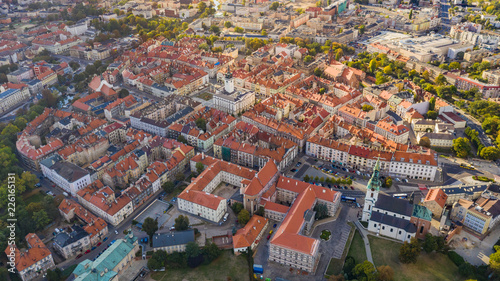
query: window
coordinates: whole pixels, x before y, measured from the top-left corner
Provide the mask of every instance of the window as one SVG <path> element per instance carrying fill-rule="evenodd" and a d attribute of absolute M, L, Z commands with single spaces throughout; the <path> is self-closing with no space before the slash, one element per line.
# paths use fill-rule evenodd
<path fill-rule="evenodd" d="M 393 228 L 391 228 L 390 230 L 391 234 L 393 232 Z"/>
<path fill-rule="evenodd" d="M 424 227 L 425 226 L 421 226 L 420 231 L 420 233 L 423 233 Z"/>
<path fill-rule="evenodd" d="M 385 226 L 382 226 L 382 230 L 385 230 Z"/>

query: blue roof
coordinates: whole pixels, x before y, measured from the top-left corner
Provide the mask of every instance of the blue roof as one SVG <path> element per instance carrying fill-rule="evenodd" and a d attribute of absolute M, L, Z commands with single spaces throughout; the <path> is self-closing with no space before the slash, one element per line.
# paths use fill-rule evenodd
<path fill-rule="evenodd" d="M 0 99 L 3 99 L 8 97 L 13 94 L 14 94 L 20 90 L 17 89 L 9 89 L 1 93 L 0 94 Z"/>

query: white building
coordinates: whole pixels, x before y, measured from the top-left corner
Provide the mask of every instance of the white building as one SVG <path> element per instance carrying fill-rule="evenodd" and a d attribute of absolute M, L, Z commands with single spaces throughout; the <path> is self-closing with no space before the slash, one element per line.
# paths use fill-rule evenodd
<path fill-rule="evenodd" d="M 21 90 L 17 89 L 8 89 L 1 93 L 0 94 L 0 114 L 5 112 L 22 102 L 28 100 L 30 97 L 29 91 L 27 87 L 26 87 Z"/>
<path fill-rule="evenodd" d="M 88 26 L 86 21 L 83 22 L 79 23 L 78 23 L 71 26 L 66 26 L 66 31 L 70 32 L 73 36 L 84 34 L 88 29 Z"/>
<path fill-rule="evenodd" d="M 453 141 L 454 137 L 452 134 L 448 133 L 419 133 L 417 136 L 417 142 L 421 143 L 420 142 L 420 140 L 425 137 L 429 138 L 431 147 L 436 147 L 451 148 L 453 145 Z"/>
<path fill-rule="evenodd" d="M 76 196 L 76 193 L 81 189 L 87 186 L 91 183 L 90 175 L 87 171 L 72 163 L 63 161 L 59 155 L 54 155 L 50 157 L 41 161 L 40 165 L 43 175 L 56 184 L 56 185 L 72 195 L 72 196 Z"/>
<path fill-rule="evenodd" d="M 224 78 L 225 85 L 217 91 L 213 98 L 214 107 L 222 111 L 235 115 L 237 115 L 250 108 L 255 104 L 255 94 L 253 91 L 243 92 L 235 91 L 234 84 L 234 79 L 231 74 L 227 72 Z"/>

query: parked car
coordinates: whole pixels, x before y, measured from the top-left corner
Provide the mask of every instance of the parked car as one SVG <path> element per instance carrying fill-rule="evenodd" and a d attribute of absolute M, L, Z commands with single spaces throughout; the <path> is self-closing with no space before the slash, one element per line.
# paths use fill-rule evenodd
<path fill-rule="evenodd" d="M 80 254 L 76 256 L 76 260 L 77 259 L 83 256 L 84 255 Z"/>
<path fill-rule="evenodd" d="M 97 246 L 99 246 L 103 243 L 99 242 L 98 241 Z"/>
<path fill-rule="evenodd" d="M 95 246 L 91 248 L 91 250 L 95 250 L 96 248 L 96 246 Z"/>
<path fill-rule="evenodd" d="M 267 238 L 267 240 L 269 240 L 271 236 L 272 235 L 268 235 Z"/>
<path fill-rule="evenodd" d="M 353 190 L 354 190 L 354 187 L 353 186 L 349 187 Z"/>
<path fill-rule="evenodd" d="M 119 234 L 117 230 L 114 231 L 117 236 Z"/>
<path fill-rule="evenodd" d="M 296 172 L 298 170 L 294 168 L 294 169 L 289 170 L 292 172 Z"/>
<path fill-rule="evenodd" d="M 87 254 L 91 252 L 91 250 L 89 248 L 87 251 L 86 250 L 84 254 Z"/>
<path fill-rule="evenodd" d="M 105 237 L 103 240 L 103 242 L 107 241 L 108 239 L 108 237 Z"/>
<path fill-rule="evenodd" d="M 272 234 L 273 232 L 273 230 L 270 230 L 269 234 Z"/>
<path fill-rule="evenodd" d="M 277 224 L 275 224 L 274 223 L 273 228 L 276 228 Z"/>

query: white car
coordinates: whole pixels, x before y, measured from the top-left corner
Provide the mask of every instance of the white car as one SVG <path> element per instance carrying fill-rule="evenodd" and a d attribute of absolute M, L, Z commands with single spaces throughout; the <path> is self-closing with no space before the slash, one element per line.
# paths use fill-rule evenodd
<path fill-rule="evenodd" d="M 118 235 L 118 231 L 116 230 L 114 231 L 116 235 Z"/>

